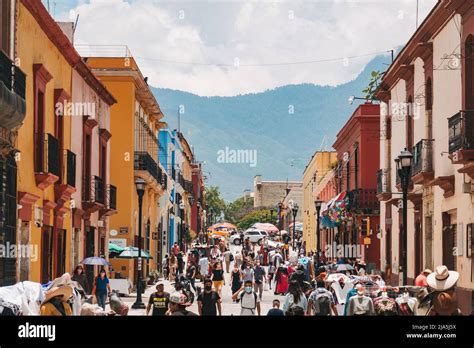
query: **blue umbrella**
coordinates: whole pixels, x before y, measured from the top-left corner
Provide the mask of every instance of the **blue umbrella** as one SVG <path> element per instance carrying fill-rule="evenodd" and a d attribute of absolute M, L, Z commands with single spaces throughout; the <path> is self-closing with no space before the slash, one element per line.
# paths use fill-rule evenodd
<path fill-rule="evenodd" d="M 83 259 L 80 263 L 84 265 L 94 265 L 109 266 L 111 265 L 108 261 L 103 258 L 99 257 L 90 257 Z"/>

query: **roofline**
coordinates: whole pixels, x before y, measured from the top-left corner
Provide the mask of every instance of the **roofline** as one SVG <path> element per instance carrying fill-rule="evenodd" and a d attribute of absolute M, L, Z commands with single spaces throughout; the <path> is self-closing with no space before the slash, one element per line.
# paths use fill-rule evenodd
<path fill-rule="evenodd" d="M 114 97 L 93 73 L 83 60 L 70 41 L 56 22 L 50 15 L 40 0 L 21 0 L 22 4 L 24 5 L 40 26 L 42 30 L 56 47 L 66 60 L 80 75 L 84 80 L 109 106 L 114 104 L 118 101 Z"/>

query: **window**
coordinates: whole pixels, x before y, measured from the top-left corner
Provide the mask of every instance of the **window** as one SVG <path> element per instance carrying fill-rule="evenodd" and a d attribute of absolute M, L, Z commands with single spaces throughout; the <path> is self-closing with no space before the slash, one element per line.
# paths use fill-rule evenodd
<path fill-rule="evenodd" d="M 432 110 L 432 83 L 431 78 L 428 78 L 426 82 L 425 89 L 425 106 L 426 110 Z"/>
<path fill-rule="evenodd" d="M 8 55 L 10 55 L 10 46 L 11 24 L 11 0 L 0 0 L 0 9 L 1 13 L 0 14 L 1 28 L 0 45 L 0 49 L 4 51 Z"/>
<path fill-rule="evenodd" d="M 44 167 L 44 159 L 45 121 L 45 104 L 46 84 L 52 79 L 51 75 L 42 64 L 33 64 L 34 80 L 34 146 L 33 152 L 34 154 L 34 164 L 36 173 L 42 172 L 47 169 Z"/>

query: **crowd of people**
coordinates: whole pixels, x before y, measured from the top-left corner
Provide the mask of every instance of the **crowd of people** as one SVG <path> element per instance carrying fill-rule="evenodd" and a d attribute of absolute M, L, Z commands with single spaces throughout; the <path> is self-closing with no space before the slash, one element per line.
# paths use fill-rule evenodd
<path fill-rule="evenodd" d="M 380 274 L 367 274 L 365 263 L 360 260 L 339 258 L 328 260 L 313 252 L 305 253 L 304 247 L 293 248 L 284 246 L 270 247 L 266 238 L 256 246 L 246 238 L 239 249 L 232 252 L 224 240 L 217 239 L 207 255 L 190 251 L 186 256 L 175 246 L 165 265 L 167 279 L 174 280 L 176 284 L 188 284 L 188 290 L 181 289 L 170 294 L 164 292 L 162 283 L 157 285 L 157 292 L 150 297 L 147 315 L 153 307 L 153 315 L 223 315 L 223 287 L 230 287 L 232 303 L 240 305 L 240 315 L 294 316 L 298 315 L 315 316 L 333 316 L 344 315 L 355 316 L 378 315 L 453 315 L 460 314 L 457 304 L 455 288 L 459 274 L 442 266 L 437 267 L 435 271 L 425 270 L 416 278 L 414 286 L 402 286 L 394 287 L 386 285 Z M 272 296 L 272 308 L 263 314 L 261 303 L 264 296 Z M 197 302 L 198 313 L 193 313 L 187 309 L 193 302 L 195 297 Z M 200 281 L 203 287 L 196 286 L 196 281 Z M 226 284 L 226 273 L 230 281 Z"/>

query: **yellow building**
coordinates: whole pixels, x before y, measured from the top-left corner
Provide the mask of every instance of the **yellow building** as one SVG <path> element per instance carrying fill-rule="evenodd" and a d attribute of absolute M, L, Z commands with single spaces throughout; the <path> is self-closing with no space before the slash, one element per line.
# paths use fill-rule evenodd
<path fill-rule="evenodd" d="M 143 261 L 143 275 L 147 276 L 149 272 L 157 269 L 158 250 L 156 241 L 159 227 L 158 200 L 164 192 L 165 175 L 158 164 L 158 133 L 163 124 L 160 120 L 163 115 L 153 94 L 134 59 L 126 46 L 113 47 L 116 52 L 109 46 L 88 46 L 87 51 L 79 48 L 88 65 L 117 100 L 117 104 L 113 105 L 110 110 L 110 126 L 113 136 L 110 141 L 111 147 L 111 180 L 117 187 L 117 207 L 118 213 L 110 217 L 110 241 L 122 245 L 140 247 L 151 255 L 152 259 Z M 135 284 L 138 267 L 137 259 L 125 259 L 111 258 L 113 273 L 119 272 L 121 277 L 127 277 Z M 142 236 L 139 240 L 139 203 L 136 185 L 136 179 L 143 179 L 146 184 L 142 207 Z M 103 48 L 107 54 L 103 54 Z"/>
<path fill-rule="evenodd" d="M 321 180 L 331 168 L 331 165 L 337 160 L 336 151 L 317 151 L 307 165 L 303 174 L 303 205 L 302 209 L 303 229 L 303 239 L 306 243 L 306 251 L 316 251 L 317 244 L 316 233 L 316 217 L 315 198 L 313 193 Z"/>
<path fill-rule="evenodd" d="M 87 114 L 69 114 L 72 109 L 72 82 L 73 72 L 78 75 L 78 79 L 83 79 L 108 105 L 114 102 L 113 98 L 84 63 L 70 41 L 40 1 L 28 0 L 15 1 L 16 7 L 15 62 L 26 75 L 26 116 L 22 125 L 18 132 L 17 147 L 19 151 L 16 157 L 18 174 L 17 181 L 18 227 L 17 244 L 30 246 L 30 253 L 17 259 L 17 280 L 28 280 L 45 283 L 67 272 L 72 272 L 75 261 L 72 255 L 76 254 L 77 260 L 83 256 L 73 251 L 73 241 L 76 237 L 80 238 L 73 229 L 73 208 L 71 197 L 77 190 L 76 158 L 82 158 L 81 153 L 73 153 L 71 146 L 71 128 L 72 116 L 83 117 Z"/>

